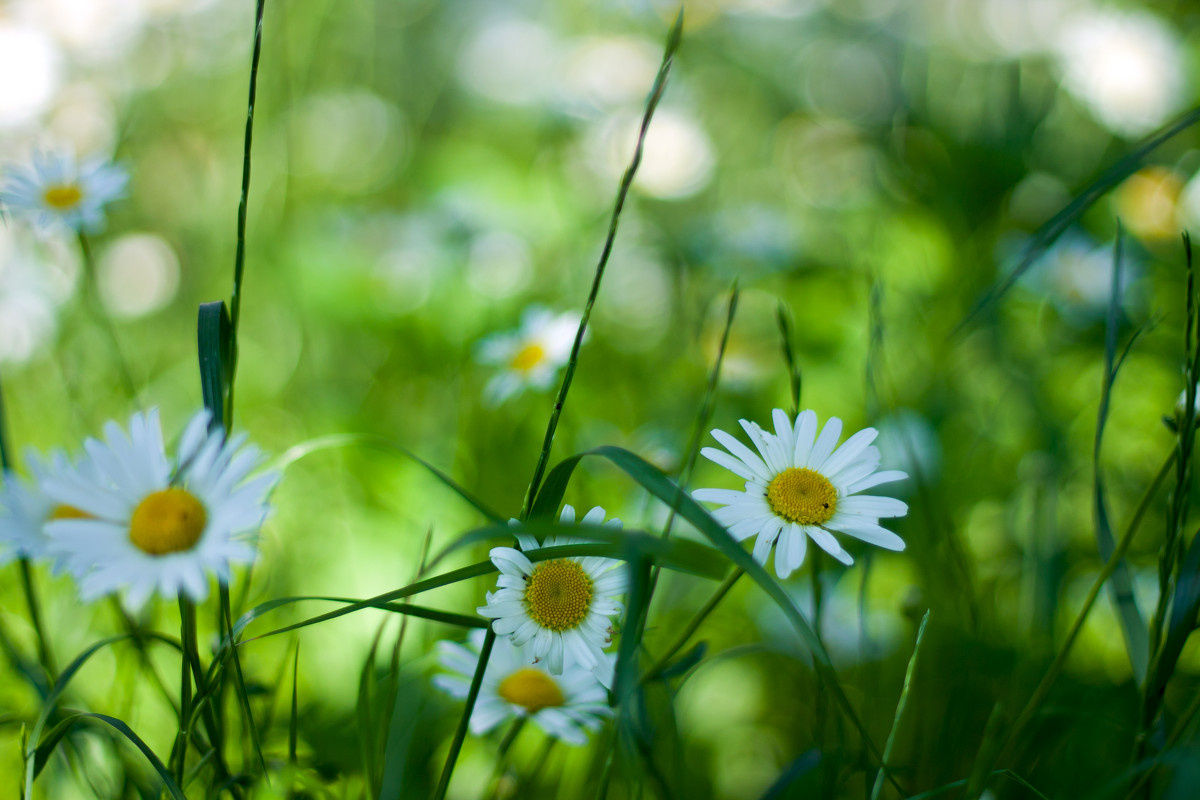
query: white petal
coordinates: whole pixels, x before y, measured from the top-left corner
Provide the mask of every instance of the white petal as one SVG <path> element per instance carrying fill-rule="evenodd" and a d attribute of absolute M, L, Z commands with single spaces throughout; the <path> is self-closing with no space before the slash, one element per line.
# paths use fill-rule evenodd
<path fill-rule="evenodd" d="M 859 521 L 852 518 L 835 522 L 836 518 L 828 523 L 829 527 L 863 541 L 893 551 L 901 551 L 905 549 L 905 543 L 897 534 L 867 520 Z"/>
<path fill-rule="evenodd" d="M 723 431 L 714 429 L 711 435 L 728 449 L 731 454 L 737 458 L 758 477 L 765 482 L 769 482 L 773 474 L 760 457 L 731 435 Z M 743 477 L 751 478 L 751 475 L 744 475 Z"/>
<path fill-rule="evenodd" d="M 875 428 L 867 428 L 857 432 L 844 442 L 825 462 L 820 468 L 821 473 L 831 479 L 837 475 L 839 471 L 852 464 L 866 449 L 879 434 Z"/>
<path fill-rule="evenodd" d="M 704 502 L 721 503 L 719 504 L 730 505 L 743 501 L 746 497 L 746 493 L 741 491 L 715 488 L 703 488 L 692 491 L 692 497 L 697 500 Z"/>
<path fill-rule="evenodd" d="M 725 452 L 711 447 L 703 447 L 700 454 L 744 479 L 767 482 L 744 463 Z"/>
<path fill-rule="evenodd" d="M 888 470 L 875 473 L 851 485 L 846 488 L 847 494 L 854 494 L 884 483 L 905 479 L 908 477 L 905 472 L 897 470 Z"/>
<path fill-rule="evenodd" d="M 836 417 L 831 417 L 826 423 L 816 441 L 805 465 L 809 468 L 823 473 L 821 469 L 823 465 L 835 448 L 842 432 L 842 421 Z"/>
<path fill-rule="evenodd" d="M 821 549 L 842 563 L 848 566 L 853 564 L 853 558 L 844 550 L 831 533 L 817 526 L 810 526 L 806 530 Z"/>
<path fill-rule="evenodd" d="M 805 410 L 798 415 L 795 426 L 794 449 L 792 459 L 792 465 L 798 467 L 806 466 L 817 432 L 818 420 L 814 410 Z"/>
<path fill-rule="evenodd" d="M 879 518 L 897 517 L 904 516 L 908 510 L 907 504 L 897 499 L 889 497 L 864 495 L 855 495 L 839 499 L 837 503 L 837 510 L 844 513 Z"/>

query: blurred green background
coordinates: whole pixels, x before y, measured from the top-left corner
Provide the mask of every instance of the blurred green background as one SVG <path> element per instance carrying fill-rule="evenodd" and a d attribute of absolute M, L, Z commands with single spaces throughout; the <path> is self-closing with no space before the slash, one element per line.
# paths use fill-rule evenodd
<path fill-rule="evenodd" d="M 625 215 L 555 446 L 556 459 L 603 443 L 625 446 L 675 474 L 685 456 L 735 278 L 743 289 L 711 425 L 730 431 L 790 403 L 775 311 L 781 300 L 791 311 L 806 408 L 880 431 L 886 464 L 915 476 L 896 490 L 912 507 L 894 526 L 909 546 L 903 554 L 857 550 L 853 569 L 824 562 L 822 632 L 875 741 L 885 739 L 920 614 L 932 608 L 931 628 L 897 752 L 898 778 L 915 792 L 967 777 L 994 701 L 1013 714 L 1025 703 L 1099 568 L 1091 505 L 1092 459 L 1115 228 L 1125 229 L 1120 336 L 1149 323 L 1118 377 L 1101 461 L 1118 530 L 1173 446 L 1166 426 L 1181 386 L 1184 256 L 1178 232 L 1200 219 L 1200 141 L 1191 129 L 1152 153 L 1145 167 L 1098 203 L 998 302 L 953 333 L 983 292 L 1009 271 L 1030 235 L 1143 137 L 1196 102 L 1197 14 L 1186 2 L 1101 3 L 1090 0 L 709 0 L 687 3 L 684 40 Z M 236 424 L 271 454 L 329 432 L 374 432 L 420 453 L 503 514 L 517 514 L 540 444 L 553 393 L 531 391 L 491 408 L 480 397 L 495 368 L 477 363 L 473 348 L 485 335 L 514 328 L 528 306 L 581 309 L 675 5 L 658 0 L 511 2 L 468 0 L 268 1 L 256 115 Z M 75 242 L 0 225 L 0 357 L 10 438 L 17 447 L 74 447 L 106 420 L 158 405 L 170 437 L 201 403 L 194 346 L 197 304 L 229 297 L 254 4 L 248 0 L 0 0 L 0 158 L 22 164 L 39 145 L 112 155 L 133 177 L 96 243 L 101 294 L 141 390 L 137 403 L 122 395 L 106 342 L 82 305 Z M 864 754 L 835 722 L 816 732 L 821 694 L 796 636 L 754 588 L 740 585 L 701 632 L 710 656 L 677 690 L 673 723 L 659 707 L 663 767 L 683 797 L 757 798 L 791 762 L 822 743 L 827 764 L 792 787 L 799 797 L 825 779 L 843 796 L 863 796 Z M 313 455 L 289 469 L 251 581 L 234 588 L 244 607 L 285 594 L 374 595 L 410 582 L 427 531 L 437 548 L 483 520 L 417 465 L 351 448 Z M 1097 796 L 1120 785 L 1136 720 L 1137 691 L 1114 612 L 1105 594 L 1048 705 L 1012 766 L 1048 797 Z M 383 615 L 370 611 L 307 629 L 300 635 L 301 751 L 312 793 L 363 796 L 355 704 L 361 667 Z M 430 642 L 456 632 L 424 622 L 411 628 L 404 649 L 403 722 L 416 732 L 407 780 L 418 797 L 436 780 L 458 709 L 430 686 Z M 173 723 L 131 683 L 131 653 L 119 650 L 91 664 L 76 701 L 125 718 L 154 745 L 169 749 Z M 600 504 L 632 528 L 657 530 L 666 513 L 614 470 L 586 462 L 565 498 L 582 510 Z M 71 585 L 40 572 L 55 649 L 63 659 L 114 628 L 107 606 L 80 608 Z M 659 653 L 713 587 L 673 575 L 661 585 L 644 645 Z M 0 774 L 20 772 L 20 727 L 37 698 L 9 673 L 0 683 Z M 275 687 L 289 685 L 292 639 L 278 637 L 243 648 L 265 718 Z M 1129 557 L 1143 615 L 1154 607 L 1163 502 L 1156 503 Z M 470 739 L 450 794 L 475 798 L 491 772 L 496 741 Z M 582 791 L 594 753 L 558 749 L 538 793 Z M 0 577 L 5 624 L 30 641 L 14 566 Z M 470 613 L 490 584 L 479 580 L 421 601 Z M 1163 796 L 1194 797 L 1200 775 L 1188 744 Z M 45 797 L 90 796 L 59 764 L 38 782 Z M 1168 688 L 1168 708 L 1184 707 L 1195 693 L 1199 654 Z M 275 698 L 269 753 L 278 760 L 286 750 L 286 692 Z M 121 765 L 97 757 L 93 779 L 119 797 Z M 738 487 L 735 476 L 701 463 L 692 486 Z M 811 578 L 797 573 L 786 586 L 811 608 Z M 533 761 L 540 745 L 532 733 L 518 745 L 516 764 Z M 326 609 L 312 603 L 274 616 L 278 624 Z M 1029 789 L 1000 780 L 994 797 L 1030 797 Z M 173 610 L 160 603 L 147 619 L 171 631 Z"/>

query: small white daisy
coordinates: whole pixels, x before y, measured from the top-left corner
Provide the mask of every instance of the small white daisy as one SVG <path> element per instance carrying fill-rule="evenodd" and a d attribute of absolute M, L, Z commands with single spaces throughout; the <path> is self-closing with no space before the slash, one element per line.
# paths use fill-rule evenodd
<path fill-rule="evenodd" d="M 908 505 L 894 498 L 857 494 L 876 485 L 908 477 L 899 470 L 875 471 L 881 461 L 878 449 L 870 444 L 878 434 L 872 427 L 859 431 L 837 448 L 843 425 L 838 417 L 830 418 L 817 436 L 818 416 L 811 409 L 798 414 L 794 427 L 783 410 L 773 411 L 776 434 L 767 433 L 754 423 L 739 421 L 760 454 L 755 453 L 725 431 L 715 430 L 711 433 L 729 452 L 704 447 L 702 455 L 746 479 L 745 490 L 699 489 L 692 493 L 697 500 L 723 504 L 712 514 L 739 541 L 757 535 L 753 551 L 754 559 L 765 565 L 772 546 L 776 541 L 775 567 L 778 577 L 785 578 L 803 563 L 809 536 L 832 557 L 849 566 L 854 561 L 833 535 L 835 531 L 890 550 L 903 550 L 906 544 L 896 534 L 878 525 L 880 518 L 905 516 Z"/>
<path fill-rule="evenodd" d="M 546 309 L 534 305 L 525 312 L 518 330 L 495 334 L 480 341 L 477 346 L 477 360 L 482 363 L 502 366 L 501 371 L 489 381 L 484 390 L 485 399 L 492 405 L 497 405 L 523 391 L 526 386 L 541 390 L 550 387 L 559 368 L 568 360 L 581 317 L 578 312 L 565 312 L 557 315 Z"/>
<path fill-rule="evenodd" d="M 7 180 L 0 189 L 0 201 L 6 209 L 28 218 L 42 230 L 51 230 L 60 225 L 75 231 L 95 231 L 104 227 L 104 206 L 123 196 L 129 175 L 121 168 L 104 159 L 92 158 L 78 165 L 73 154 L 37 152 L 32 156 L 32 168 L 10 167 L 4 170 Z"/>
<path fill-rule="evenodd" d="M 586 744 L 588 732 L 595 731 L 612 712 L 607 703 L 607 693 L 592 672 L 577 665 L 568 668 L 560 675 L 553 675 L 542 665 L 532 663 L 534 659 L 529 645 L 519 646 L 506 637 L 500 637 L 495 641 L 470 721 L 470 728 L 477 736 L 486 733 L 508 719 L 526 716 L 549 735 L 575 745 Z M 477 666 L 485 631 L 471 631 L 467 646 L 442 640 L 438 644 L 439 662 L 453 674 L 441 674 L 434 678 L 434 684 L 456 698 L 466 698 Z"/>
<path fill-rule="evenodd" d="M 479 614 L 493 619 L 493 631 L 502 636 L 510 636 L 518 647 L 532 641 L 531 653 L 534 661 L 547 660 L 550 674 L 561 675 L 566 665 L 577 664 L 593 672 L 605 687 L 612 685 L 612 663 L 602 652 L 611 641 L 612 631 L 609 618 L 620 613 L 622 606 L 615 598 L 626 590 L 627 574 L 622 561 L 597 557 L 562 558 L 531 562 L 522 551 L 579 543 L 585 540 L 568 537 L 550 537 L 540 545 L 534 537 L 518 529 L 515 533 L 521 548 L 495 547 L 488 554 L 500 571 L 497 591 L 487 593 L 487 605 L 477 609 Z M 620 528 L 622 523 L 617 518 L 604 523 L 605 509 L 596 506 L 584 516 L 580 524 Z M 565 505 L 559 520 L 564 525 L 575 524 L 574 507 Z"/>
<path fill-rule="evenodd" d="M 16 558 L 39 560 L 50 555 L 50 542 L 44 530 L 47 522 L 56 519 L 86 518 L 86 513 L 71 506 L 58 503 L 45 494 L 40 485 L 45 481 L 55 475 L 89 475 L 89 462 L 83 457 L 74 465 L 62 450 L 51 453 L 48 464 L 32 450 L 26 453 L 26 464 L 32 477 L 27 479 L 10 472 L 4 473 L 4 484 L 0 491 L 0 566 Z M 54 566 L 56 572 L 64 565 L 57 559 Z"/>
<path fill-rule="evenodd" d="M 214 573 L 223 584 L 230 580 L 231 565 L 250 563 L 256 554 L 250 538 L 261 525 L 269 509 L 264 499 L 279 476 L 271 472 L 246 480 L 262 457 L 241 433 L 227 440 L 221 430 L 208 431 L 209 413 L 204 410 L 193 417 L 182 435 L 176 459 L 166 456 L 157 410 L 132 416 L 128 435 L 114 421 L 105 425 L 105 442 L 90 438 L 84 445 L 92 466 L 90 473 L 53 474 L 44 481 L 41 489 L 53 500 L 79 510 L 89 518 L 51 520 L 46 526 L 51 553 L 62 558 L 76 579 L 85 601 L 123 589 L 125 604 L 136 611 L 157 591 L 166 599 L 183 593 L 198 603 L 208 595 L 208 573 Z"/>

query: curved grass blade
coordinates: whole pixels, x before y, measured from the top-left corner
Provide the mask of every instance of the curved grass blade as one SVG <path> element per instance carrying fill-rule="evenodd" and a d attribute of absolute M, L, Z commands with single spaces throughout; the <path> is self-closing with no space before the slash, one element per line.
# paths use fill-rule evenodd
<path fill-rule="evenodd" d="M 781 609 L 798 632 L 810 651 L 817 670 L 826 681 L 842 711 L 858 731 L 865 745 L 877 762 L 881 762 L 882 756 L 842 689 L 828 653 L 795 603 L 752 557 L 733 539 L 725 528 L 688 495 L 679 491 L 678 487 L 656 467 L 628 450 L 613 446 L 603 446 L 569 458 L 558 464 L 553 471 L 559 473 L 553 480 L 566 481 L 584 456 L 599 456 L 609 461 L 664 503 L 675 506 L 675 510 L 713 543 L 720 552 L 753 579 Z M 898 791 L 903 791 L 881 763 L 881 768 Z"/>
<path fill-rule="evenodd" d="M 565 545 L 526 551 L 525 555 L 533 562 L 557 558 L 593 556 L 626 560 L 641 554 L 662 566 L 715 579 L 723 576 L 726 565 L 717 553 L 693 542 L 664 540 L 641 532 L 616 532 L 598 527 L 582 526 L 568 526 L 543 523 L 527 525 L 530 530 L 593 538 L 607 538 L 615 543 Z M 472 578 L 496 572 L 496 566 L 489 560 L 435 576 L 371 598 L 352 601 L 344 608 L 329 612 L 247 639 L 243 643 L 272 636 L 336 618 L 368 608 L 382 608 L 400 613 L 412 613 L 413 606 L 405 604 L 389 607 L 390 602 Z M 253 621 L 269 611 L 307 599 L 347 600 L 343 598 L 284 597 L 262 603 L 243 615 L 232 627 L 234 640 Z M 464 626 L 469 617 L 426 609 L 412 614 Z"/>
<path fill-rule="evenodd" d="M 761 797 L 760 800 L 780 800 L 790 796 L 789 787 L 797 780 L 816 769 L 822 763 L 822 756 L 820 751 L 816 749 L 811 749 L 792 761 Z"/>
<path fill-rule="evenodd" d="M 1174 122 L 1148 137 L 1133 151 L 1116 162 L 1076 198 L 1041 227 L 1026 246 L 1015 267 L 1003 278 L 988 289 L 952 331 L 951 336 L 958 336 L 986 308 L 996 301 L 1013 286 L 1016 282 L 1059 237 L 1094 204 L 1110 190 L 1141 168 L 1150 153 L 1183 131 L 1200 121 L 1200 107 L 1188 112 Z"/>
<path fill-rule="evenodd" d="M 918 630 L 912 655 L 907 666 L 892 726 L 885 744 L 883 755 L 884 764 L 891 760 L 893 749 L 907 704 L 911 684 L 930 614 L 928 609 L 924 614 Z M 877 775 L 869 800 L 878 800 L 883 787 L 883 775 L 881 770 Z"/>
<path fill-rule="evenodd" d="M 92 656 L 103 648 L 121 641 L 135 638 L 133 634 L 122 634 L 100 640 L 86 649 L 67 665 L 60 674 L 56 683 L 47 695 L 43 703 L 41 712 L 30 731 L 25 749 L 26 766 L 25 797 L 32 797 L 32 784 L 38 773 L 35 769 L 37 749 L 46 725 L 56 709 L 58 700 L 77 673 Z M 145 639 L 162 642 L 182 651 L 182 645 L 179 641 L 163 635 L 152 632 L 145 632 L 137 634 Z"/>
<path fill-rule="evenodd" d="M 287 450 L 268 465 L 269 469 L 281 471 L 302 458 L 320 451 L 342 447 L 359 446 L 369 447 L 380 451 L 404 456 L 418 463 L 488 519 L 495 522 L 503 522 L 504 518 L 494 511 L 443 472 L 408 449 L 382 437 L 366 434 L 334 434 L 298 444 Z"/>
<path fill-rule="evenodd" d="M 199 305 L 197 335 L 200 375 L 203 403 L 212 415 L 211 426 L 225 426 L 231 400 L 230 394 L 234 345 L 232 327 L 225 303 L 220 300 Z"/>
<path fill-rule="evenodd" d="M 1096 525 L 1096 539 L 1101 558 L 1107 560 L 1112 554 L 1116 545 L 1107 510 L 1104 482 L 1100 466 L 1100 453 L 1110 402 L 1112 387 L 1116 379 L 1119 366 L 1116 362 L 1117 329 L 1120 306 L 1120 291 L 1123 268 L 1122 247 L 1122 233 L 1119 224 L 1115 240 L 1109 306 L 1107 311 L 1105 335 L 1104 373 L 1093 451 L 1093 508 Z M 1115 602 L 1127 652 L 1136 681 L 1141 685 L 1145 679 L 1149 654 L 1149 632 L 1134 597 L 1132 576 L 1128 563 L 1122 560 L 1117 565 L 1109 585 Z"/>
<path fill-rule="evenodd" d="M 53 732 L 60 740 L 76 722 L 95 719 L 105 723 L 112 727 L 134 744 L 158 774 L 165 788 L 175 800 L 188 800 L 170 774 L 167 768 L 142 739 L 122 720 L 104 714 L 89 712 L 77 712 L 68 716 L 56 726 Z M 49 755 L 48 751 L 43 757 L 43 762 Z"/>

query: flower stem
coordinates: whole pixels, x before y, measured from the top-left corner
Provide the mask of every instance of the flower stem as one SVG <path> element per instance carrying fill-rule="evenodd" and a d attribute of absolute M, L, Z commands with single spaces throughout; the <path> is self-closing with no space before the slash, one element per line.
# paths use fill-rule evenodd
<path fill-rule="evenodd" d="M 39 603 L 33 582 L 32 572 L 29 560 L 22 557 L 19 561 L 23 590 L 29 611 L 31 623 L 37 638 L 38 658 L 47 676 L 49 686 L 53 686 L 57 679 L 57 673 L 53 658 L 42 621 Z"/>
<path fill-rule="evenodd" d="M 651 679 L 665 669 L 670 661 L 687 643 L 703 622 L 724 598 L 740 577 L 744 575 L 744 571 L 739 568 L 733 571 L 717 589 L 713 595 L 697 613 L 681 633 L 677 639 L 649 670 L 645 674 L 643 681 Z"/>
<path fill-rule="evenodd" d="M 172 754 L 176 783 L 180 786 L 184 785 L 184 781 L 193 702 L 192 663 L 197 647 L 195 606 L 182 592 L 179 597 L 179 606 L 181 618 L 181 673 L 179 729 Z"/>
<path fill-rule="evenodd" d="M 444 800 L 454 768 L 469 726 L 470 719 L 478 697 L 483 677 L 497 635 L 489 626 L 483 641 L 479 659 L 466 700 L 466 704 L 449 751 L 438 786 L 433 796 L 434 800 Z"/>
<path fill-rule="evenodd" d="M 127 398 L 136 402 L 138 395 L 136 385 L 122 351 L 110 318 L 104 308 L 100 298 L 97 270 L 89 239 L 85 233 L 80 232 L 78 238 L 83 265 L 86 302 L 90 311 L 104 334 L 119 372 Z"/>

